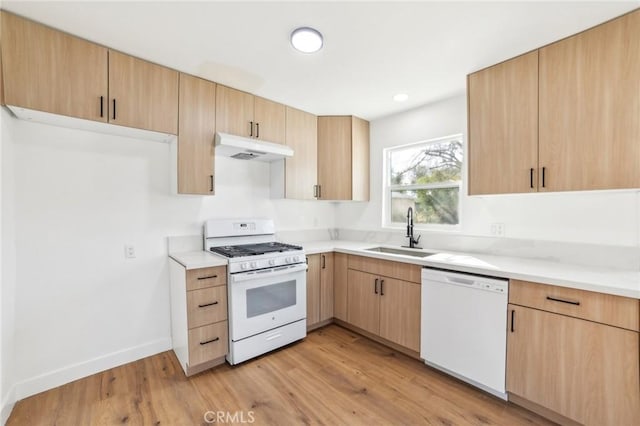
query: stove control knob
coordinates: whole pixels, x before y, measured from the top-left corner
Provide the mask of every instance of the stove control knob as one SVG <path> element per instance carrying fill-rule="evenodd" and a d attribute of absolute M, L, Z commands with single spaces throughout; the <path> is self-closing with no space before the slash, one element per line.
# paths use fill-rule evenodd
<path fill-rule="evenodd" d="M 257 267 L 257 263 L 255 262 L 251 262 L 250 264 L 251 268 L 255 268 Z"/>
<path fill-rule="evenodd" d="M 298 262 L 300 261 L 300 257 L 298 256 L 294 256 L 293 259 L 294 262 Z"/>
<path fill-rule="evenodd" d="M 248 268 L 248 264 L 247 263 L 243 263 L 240 265 L 240 269 L 242 270 L 246 270 Z"/>
<path fill-rule="evenodd" d="M 290 263 L 292 262 L 292 258 L 290 257 L 286 257 L 285 260 L 286 263 Z"/>
<path fill-rule="evenodd" d="M 269 265 L 274 266 L 276 264 L 276 260 L 275 259 L 271 259 L 268 261 Z"/>

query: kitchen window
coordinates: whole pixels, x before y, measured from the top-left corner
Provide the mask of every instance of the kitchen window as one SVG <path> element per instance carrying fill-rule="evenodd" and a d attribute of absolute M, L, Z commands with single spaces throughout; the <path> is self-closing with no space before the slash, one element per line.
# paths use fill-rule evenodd
<path fill-rule="evenodd" d="M 385 226 L 396 227 L 405 225 L 408 207 L 413 207 L 415 226 L 425 228 L 448 228 L 459 225 L 459 205 L 462 176 L 463 152 L 462 135 L 459 134 L 391 148 L 384 149 L 385 169 L 385 186 L 384 190 L 383 215 Z"/>

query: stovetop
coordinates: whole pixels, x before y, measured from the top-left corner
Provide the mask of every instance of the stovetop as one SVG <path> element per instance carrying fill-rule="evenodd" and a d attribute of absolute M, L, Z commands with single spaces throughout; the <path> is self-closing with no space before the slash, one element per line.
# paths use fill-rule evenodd
<path fill-rule="evenodd" d="M 226 246 L 211 247 L 209 250 L 228 258 L 263 255 L 269 253 L 285 252 L 298 250 L 302 250 L 302 247 L 294 245 L 277 242 L 269 242 L 265 243 L 260 243 Z"/>

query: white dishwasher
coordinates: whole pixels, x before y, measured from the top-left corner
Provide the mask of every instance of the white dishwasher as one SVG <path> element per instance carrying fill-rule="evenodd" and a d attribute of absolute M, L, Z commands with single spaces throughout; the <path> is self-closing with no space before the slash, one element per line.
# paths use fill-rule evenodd
<path fill-rule="evenodd" d="M 433 269 L 422 268 L 421 312 L 421 349 L 420 354 L 426 364 L 443 371 L 506 400 L 505 380 L 507 319 L 508 287 L 508 280 Z"/>

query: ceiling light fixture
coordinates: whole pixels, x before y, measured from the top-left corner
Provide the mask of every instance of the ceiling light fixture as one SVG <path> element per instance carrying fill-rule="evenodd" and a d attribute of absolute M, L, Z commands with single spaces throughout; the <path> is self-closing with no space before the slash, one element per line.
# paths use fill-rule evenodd
<path fill-rule="evenodd" d="M 393 100 L 397 102 L 403 102 L 407 100 L 408 99 L 408 95 L 404 93 L 399 93 L 393 96 Z"/>
<path fill-rule="evenodd" d="M 293 47 L 297 50 L 304 53 L 314 53 L 320 50 L 323 45 L 323 38 L 321 32 L 309 27 L 302 27 L 294 30 L 291 34 L 290 40 Z"/>

